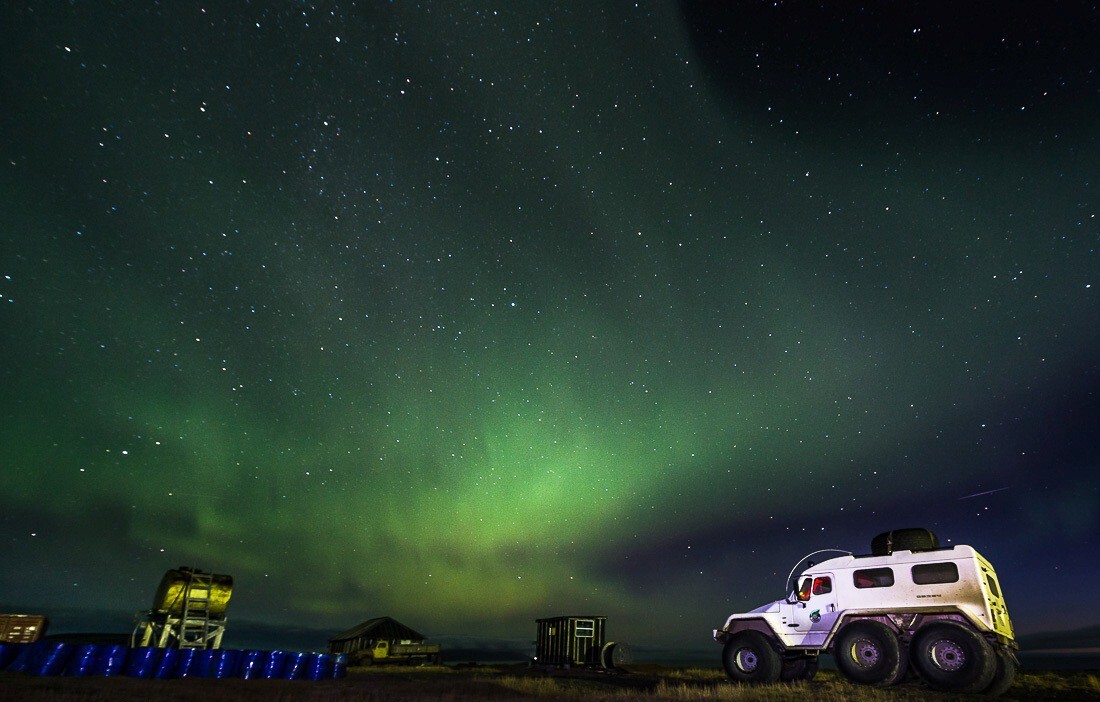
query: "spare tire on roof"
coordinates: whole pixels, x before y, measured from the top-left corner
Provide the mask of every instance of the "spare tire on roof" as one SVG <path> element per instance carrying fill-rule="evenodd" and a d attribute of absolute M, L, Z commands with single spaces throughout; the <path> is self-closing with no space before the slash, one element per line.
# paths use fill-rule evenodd
<path fill-rule="evenodd" d="M 910 551 L 935 549 L 939 547 L 939 541 L 935 534 L 929 530 L 921 528 L 907 528 L 893 530 L 879 534 L 872 539 L 871 546 L 872 555 L 879 556 L 885 556 L 897 551 L 911 550 Z"/>

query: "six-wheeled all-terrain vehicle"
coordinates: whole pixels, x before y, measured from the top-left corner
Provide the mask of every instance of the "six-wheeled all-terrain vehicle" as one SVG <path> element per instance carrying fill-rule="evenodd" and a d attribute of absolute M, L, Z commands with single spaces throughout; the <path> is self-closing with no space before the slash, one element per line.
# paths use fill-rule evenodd
<path fill-rule="evenodd" d="M 788 597 L 747 612 L 730 615 L 721 629 L 714 630 L 714 639 L 724 645 L 723 662 L 727 674 L 736 681 L 754 683 L 811 679 L 817 671 L 819 654 L 831 652 L 841 673 L 853 682 L 885 687 L 902 681 L 911 669 L 928 685 L 939 690 L 1000 695 L 1012 685 L 1018 665 L 1014 652 L 1018 649 L 998 580 L 992 565 L 968 545 L 941 547 L 935 535 L 924 529 L 902 529 L 881 534 L 872 539 L 872 554 L 834 557 L 816 564 L 806 560 L 829 550 L 812 553 L 797 564 L 787 583 Z M 809 563 L 796 578 L 795 573 L 805 561 Z"/>

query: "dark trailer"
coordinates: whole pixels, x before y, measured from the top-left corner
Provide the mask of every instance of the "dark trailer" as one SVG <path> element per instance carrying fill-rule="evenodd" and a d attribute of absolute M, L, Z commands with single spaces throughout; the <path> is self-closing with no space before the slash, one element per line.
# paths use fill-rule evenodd
<path fill-rule="evenodd" d="M 606 642 L 606 616 L 561 616 L 536 620 L 537 630 L 535 664 L 565 666 L 595 666 L 613 669 L 616 644 Z"/>

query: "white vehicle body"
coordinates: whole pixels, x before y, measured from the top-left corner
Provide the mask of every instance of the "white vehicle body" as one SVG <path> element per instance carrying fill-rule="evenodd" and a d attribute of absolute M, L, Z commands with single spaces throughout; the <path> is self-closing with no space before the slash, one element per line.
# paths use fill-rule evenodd
<path fill-rule="evenodd" d="M 960 545 L 936 550 L 899 551 L 883 556 L 844 556 L 828 560 L 804 570 L 799 578 L 799 591 L 785 600 L 778 600 L 748 612 L 730 615 L 722 628 L 713 631 L 716 642 L 724 643 L 734 633 L 748 629 L 759 631 L 769 636 L 783 651 L 813 653 L 829 650 L 838 629 L 853 619 L 876 619 L 891 627 L 904 641 L 924 622 L 932 618 L 956 620 L 972 628 L 994 645 L 1015 649 L 1014 634 L 996 575 L 991 565 L 970 546 Z"/>

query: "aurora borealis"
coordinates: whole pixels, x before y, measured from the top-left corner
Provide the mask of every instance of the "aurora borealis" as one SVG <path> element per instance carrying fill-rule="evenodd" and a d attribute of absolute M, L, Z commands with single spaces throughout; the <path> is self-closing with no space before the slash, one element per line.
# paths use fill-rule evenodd
<path fill-rule="evenodd" d="M 45 612 L 61 607 L 131 612 L 145 607 L 163 570 L 185 563 L 236 577 L 231 617 L 336 631 L 373 616 L 391 615 L 430 635 L 530 639 L 535 617 L 582 611 L 608 615 L 612 634 L 644 646 L 704 647 L 726 614 L 779 597 L 786 571 L 803 553 L 833 545 L 862 552 L 877 531 L 926 525 L 947 541 L 972 544 L 996 565 L 1021 632 L 1092 625 L 1066 606 L 1099 571 L 1092 554 L 1100 531 L 1097 262 L 1098 10 L 1084 3 L 1006 3 L 994 17 L 960 15 L 938 6 L 820 10 L 798 3 L 457 3 L 72 3 L 16 4 L 2 11 L 0 357 L 6 391 L 0 422 L 0 603 Z"/>

